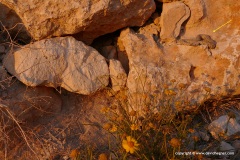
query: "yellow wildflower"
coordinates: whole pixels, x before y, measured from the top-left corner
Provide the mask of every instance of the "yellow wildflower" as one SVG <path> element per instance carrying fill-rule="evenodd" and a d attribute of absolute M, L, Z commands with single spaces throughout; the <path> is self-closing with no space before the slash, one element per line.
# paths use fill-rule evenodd
<path fill-rule="evenodd" d="M 187 86 L 183 83 L 181 83 L 178 85 L 179 89 L 183 89 Z"/>
<path fill-rule="evenodd" d="M 116 125 L 111 125 L 113 126 L 109 129 L 110 133 L 111 131 L 112 133 L 117 131 L 117 129 Z"/>
<path fill-rule="evenodd" d="M 106 130 L 110 130 L 112 128 L 112 124 L 110 123 L 105 123 L 103 126 L 104 129 Z"/>
<path fill-rule="evenodd" d="M 163 88 L 166 88 L 164 89 L 168 88 L 168 84 L 163 84 Z"/>
<path fill-rule="evenodd" d="M 136 112 L 137 111 L 133 110 L 131 111 L 130 111 L 129 115 L 132 116 L 136 116 Z"/>
<path fill-rule="evenodd" d="M 130 152 L 132 154 L 136 151 L 134 150 L 138 150 L 138 147 L 139 145 L 135 139 L 130 136 L 127 136 L 127 139 L 122 141 L 122 147 L 127 151 L 125 152 Z"/>
<path fill-rule="evenodd" d="M 191 133 L 194 133 L 195 131 L 195 130 L 190 128 L 190 129 L 187 130 Z"/>
<path fill-rule="evenodd" d="M 72 150 L 69 156 L 71 158 L 77 158 L 80 153 L 78 149 L 73 149 L 75 150 Z"/>
<path fill-rule="evenodd" d="M 104 153 L 103 153 L 99 155 L 98 160 L 108 160 L 107 155 Z"/>
<path fill-rule="evenodd" d="M 138 130 L 139 127 L 135 124 L 132 124 L 130 128 L 132 129 L 130 130 L 134 130 L 132 131 L 137 130 Z"/>
<path fill-rule="evenodd" d="M 170 141 L 170 145 L 175 148 L 179 147 L 181 144 L 180 140 L 176 138 L 172 138 Z"/>
<path fill-rule="evenodd" d="M 109 112 L 110 108 L 108 107 L 104 107 L 99 111 L 104 114 L 105 114 Z"/>
<path fill-rule="evenodd" d="M 167 88 L 164 92 L 165 94 L 170 96 L 178 94 L 174 91 L 169 89 L 168 90 Z"/>
<path fill-rule="evenodd" d="M 172 79 L 171 82 L 174 83 L 177 81 L 174 79 Z"/>
<path fill-rule="evenodd" d="M 152 123 L 151 122 L 147 125 L 151 128 L 154 129 L 156 129 L 156 126 Z"/>
<path fill-rule="evenodd" d="M 201 139 L 197 136 L 194 136 L 192 137 L 195 142 L 197 142 Z"/>
<path fill-rule="evenodd" d="M 180 106 L 181 104 L 181 102 L 180 101 L 176 101 L 175 104 L 175 106 Z"/>

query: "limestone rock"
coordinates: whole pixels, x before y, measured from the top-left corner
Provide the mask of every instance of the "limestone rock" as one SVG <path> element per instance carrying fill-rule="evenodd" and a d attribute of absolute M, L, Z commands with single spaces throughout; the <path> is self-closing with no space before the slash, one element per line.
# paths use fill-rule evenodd
<path fill-rule="evenodd" d="M 229 151 L 234 152 L 235 150 L 235 148 L 228 143 L 224 141 L 222 141 L 220 145 L 220 151 L 231 152 Z"/>
<path fill-rule="evenodd" d="M 149 24 L 139 29 L 139 33 L 147 36 L 154 36 L 152 35 L 158 36 L 160 31 L 160 28 L 156 25 L 154 23 L 150 23 L 152 24 Z"/>
<path fill-rule="evenodd" d="M 228 137 L 240 131 L 240 126 L 237 122 L 236 119 L 231 118 L 230 120 L 229 117 L 230 116 L 225 115 L 220 117 L 216 120 L 209 124 L 208 129 L 212 135 L 215 139 L 219 139 L 221 137 Z"/>
<path fill-rule="evenodd" d="M 60 37 L 56 38 L 43 40 L 27 45 L 13 53 L 9 52 L 4 60 L 4 64 L 6 68 L 9 72 L 15 76 L 22 82 L 28 86 L 34 86 L 43 85 L 56 88 L 60 87 L 64 88 L 69 91 L 81 94 L 90 94 L 108 85 L 108 81 L 109 75 L 108 67 L 105 60 L 96 50 L 91 47 L 87 46 L 83 42 L 77 41 L 71 37 Z"/>
<path fill-rule="evenodd" d="M 121 61 L 110 59 L 109 68 L 110 72 L 110 76 L 112 84 L 112 89 L 116 92 L 124 88 L 127 80 L 127 75 L 120 62 Z"/>
<path fill-rule="evenodd" d="M 163 12 L 162 10 L 160 25 L 161 23 L 161 39 L 163 42 L 168 41 L 173 41 L 179 36 L 183 22 L 187 20 L 188 19 L 190 15 L 190 11 L 188 7 L 182 2 L 174 2 L 172 3 L 164 3 L 163 6 Z"/>
<path fill-rule="evenodd" d="M 122 1 L 116 0 L 83 0 L 79 1 L 71 0 L 64 0 L 60 1 L 54 0 L 45 0 L 41 1 L 37 0 L 20 0 L 16 1 L 2 0 L 0 2 L 6 5 L 17 13 L 30 33 L 34 39 L 38 40 L 43 39 L 49 37 L 66 35 L 78 33 L 77 37 L 85 42 L 90 43 L 95 38 L 101 35 L 115 31 L 118 29 L 128 26 L 140 26 L 144 24 L 147 19 L 151 16 L 155 9 L 155 5 L 154 0 L 132 0 L 130 1 L 126 0 Z"/>
<path fill-rule="evenodd" d="M 168 3 L 176 1 L 181 1 L 179 0 L 157 0 L 157 1 L 165 3 Z"/>
<path fill-rule="evenodd" d="M 191 11 L 191 15 L 187 23 L 187 27 L 191 27 L 195 26 L 206 16 L 204 12 L 205 8 L 205 5 L 204 0 L 185 0 L 184 3 L 189 7 Z"/>
<path fill-rule="evenodd" d="M 166 83 L 168 86 L 172 85 L 171 80 L 175 80 L 178 84 L 182 83 L 186 88 L 175 96 L 178 100 L 187 96 L 192 97 L 188 100 L 193 104 L 200 103 L 205 99 L 206 101 L 206 95 L 219 95 L 220 92 L 221 95 L 236 94 L 240 93 L 238 89 L 240 87 L 238 74 L 239 76 L 240 72 L 235 68 L 239 68 L 239 63 L 236 64 L 236 60 L 233 59 L 224 55 L 209 55 L 209 50 L 205 45 L 195 46 L 190 46 L 171 44 L 162 45 L 156 42 L 153 37 L 146 36 L 142 34 L 138 34 L 129 29 L 126 29 L 121 32 L 118 42 L 119 46 L 128 56 L 129 60 L 129 66 L 130 70 L 128 75 L 127 86 L 130 94 L 144 93 L 153 94 L 160 91 L 160 97 Z M 134 103 L 135 104 L 140 103 L 141 96 L 139 96 Z M 172 86 L 172 90 L 177 88 Z M 240 59 L 239 54 L 237 59 Z M 226 87 L 225 84 L 229 84 Z"/>
<path fill-rule="evenodd" d="M 143 87 L 142 89 L 141 82 L 146 82 L 146 86 L 144 86 L 145 90 L 147 91 L 154 90 L 154 85 L 157 89 L 158 85 L 156 84 L 160 81 L 156 77 L 161 78 L 160 75 L 161 74 L 159 69 L 158 64 L 161 64 L 161 58 L 163 54 L 163 53 L 156 43 L 151 37 L 151 39 L 141 34 L 137 34 L 132 31 L 133 30 L 127 29 L 122 31 L 120 36 L 119 38 L 123 45 L 126 52 L 128 56 L 129 62 L 129 67 L 130 69 L 127 82 L 127 86 L 131 93 L 132 92 L 143 92 Z M 146 80 L 146 76 L 147 76 L 148 79 Z M 150 81 L 151 85 L 148 84 Z"/>

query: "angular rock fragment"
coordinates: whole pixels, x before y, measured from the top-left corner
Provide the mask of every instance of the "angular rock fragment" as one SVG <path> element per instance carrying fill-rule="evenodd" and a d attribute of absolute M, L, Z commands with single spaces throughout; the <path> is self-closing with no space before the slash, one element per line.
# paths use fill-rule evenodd
<path fill-rule="evenodd" d="M 66 35 L 78 33 L 77 37 L 81 40 L 87 43 L 91 43 L 93 39 L 101 35 L 112 32 L 124 27 L 129 26 L 140 26 L 144 24 L 147 19 L 151 16 L 155 9 L 155 4 L 154 0 L 107 0 L 82 0 L 78 1 L 74 0 L 63 0 L 59 1 L 53 0 L 41 0 L 43 1 L 35 0 L 16 0 L 18 1 L 1 0 L 1 4 L 2 3 L 6 5 L 17 13 L 22 20 L 27 29 L 30 33 L 34 39 L 39 40 L 49 37 Z"/>
<path fill-rule="evenodd" d="M 232 135 L 238 132 L 240 132 L 240 126 L 236 120 L 236 119 L 231 118 L 227 115 L 219 117 L 217 120 L 216 120 L 211 123 L 208 127 L 208 129 L 212 135 L 215 139 L 219 139 L 221 137 L 227 138 L 227 137 Z"/>
<path fill-rule="evenodd" d="M 112 89 L 116 92 L 124 88 L 127 80 L 127 74 L 126 74 L 124 69 L 121 64 L 120 61 L 111 59 L 110 60 L 109 68 L 110 72 L 110 76 L 112 84 Z"/>

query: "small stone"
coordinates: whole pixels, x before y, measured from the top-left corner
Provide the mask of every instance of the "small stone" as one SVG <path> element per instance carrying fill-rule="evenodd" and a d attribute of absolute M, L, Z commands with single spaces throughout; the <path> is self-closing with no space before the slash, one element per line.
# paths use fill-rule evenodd
<path fill-rule="evenodd" d="M 219 139 L 221 137 L 225 137 L 225 138 L 234 134 L 240 131 L 240 126 L 236 120 L 236 119 L 229 118 L 229 116 L 227 115 L 226 115 L 219 117 L 219 118 L 211 123 L 208 127 L 208 129 L 212 135 L 215 139 Z"/>
<path fill-rule="evenodd" d="M 226 151 L 230 152 L 231 151 L 235 151 L 235 148 L 231 145 L 230 144 L 225 142 L 226 141 L 222 141 L 220 145 L 220 151 Z"/>
<path fill-rule="evenodd" d="M 63 155 L 63 159 L 65 160 L 68 160 L 69 158 L 69 157 L 65 155 L 64 157 Z"/>
<path fill-rule="evenodd" d="M 236 140 L 232 142 L 232 146 L 237 150 L 240 150 L 240 140 Z"/>
<path fill-rule="evenodd" d="M 129 26 L 142 26 L 151 15 L 155 11 L 156 7 L 154 0 L 125 0 L 121 1 L 117 0 L 79 0 L 62 0 L 57 2 L 57 5 L 55 5 L 56 0 L 45 0 L 39 3 L 39 1 L 25 0 L 12 1 L 6 0 L 1 0 L 1 3 L 7 5 L 11 9 L 16 12 L 24 24 L 31 35 L 35 40 L 41 40 L 47 38 L 56 37 L 60 37 L 64 35 L 70 35 L 77 34 L 76 36 L 79 40 L 83 41 L 88 44 L 89 44 L 96 38 L 102 35 L 113 32 L 119 29 Z"/>

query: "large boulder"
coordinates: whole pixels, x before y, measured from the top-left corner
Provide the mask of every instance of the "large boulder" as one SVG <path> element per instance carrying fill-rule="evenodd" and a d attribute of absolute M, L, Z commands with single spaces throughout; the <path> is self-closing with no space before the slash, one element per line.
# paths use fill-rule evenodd
<path fill-rule="evenodd" d="M 71 37 L 61 37 L 57 38 L 49 39 L 39 41 L 25 46 L 17 50 L 13 53 L 9 52 L 4 61 L 4 65 L 8 71 L 15 76 L 22 82 L 28 86 L 34 86 L 43 85 L 52 87 L 56 88 L 61 87 L 71 92 L 88 95 L 108 85 L 109 79 L 109 71 L 108 66 L 103 56 L 100 55 L 96 50 L 91 47 L 87 46 L 83 42 L 77 41 Z"/>
<path fill-rule="evenodd" d="M 67 35 L 72 34 L 79 33 L 79 38 L 85 42 L 89 43 L 95 38 L 101 35 L 115 31 L 118 29 L 128 26 L 140 26 L 144 24 L 147 19 L 151 16 L 155 9 L 155 5 L 154 0 L 125 0 L 121 1 L 117 0 L 83 0 L 79 1 L 71 0 L 64 0 L 60 1 L 54 0 L 20 0 L 14 1 L 4 0 L 0 0 L 0 2 L 6 5 L 17 13 L 34 39 L 39 40 L 47 37 Z"/>
<path fill-rule="evenodd" d="M 136 33 L 129 29 L 127 29 L 122 31 L 118 40 L 127 54 L 129 59 L 129 65 L 130 69 L 127 81 L 127 86 L 131 94 L 146 93 L 152 94 L 156 93 L 160 93 L 160 99 L 162 91 L 164 91 L 167 83 L 167 86 L 172 91 L 164 94 L 174 93 L 178 99 L 182 101 L 185 97 L 189 97 L 188 99 L 193 104 L 200 103 L 204 100 L 206 100 L 206 96 L 212 94 L 218 96 L 230 94 L 240 94 L 239 71 L 239 62 L 235 63 L 240 60 L 240 55 L 237 56 L 234 51 L 231 56 L 223 53 L 221 54 L 211 55 L 209 49 L 205 45 L 195 46 L 189 46 L 173 44 L 162 46 L 151 37 Z M 175 93 L 177 84 L 183 84 L 186 89 L 181 91 L 181 93 Z M 135 104 L 139 107 L 138 102 L 144 102 L 137 97 Z M 177 81 L 176 84 L 172 85 L 171 80 Z M 219 47 L 219 51 L 221 51 L 221 47 Z M 236 57 L 232 58 L 234 54 Z"/>

